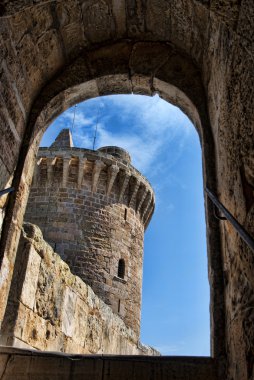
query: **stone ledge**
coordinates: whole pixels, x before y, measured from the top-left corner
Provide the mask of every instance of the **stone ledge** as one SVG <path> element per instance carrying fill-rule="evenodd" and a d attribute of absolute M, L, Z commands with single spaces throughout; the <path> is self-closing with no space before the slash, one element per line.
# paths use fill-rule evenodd
<path fill-rule="evenodd" d="M 127 280 L 124 279 L 117 276 L 114 276 L 113 279 L 113 281 L 117 281 L 122 283 L 125 284 L 127 283 Z"/>
<path fill-rule="evenodd" d="M 166 380 L 218 380 L 217 373 L 217 364 L 216 360 L 208 357 L 155 357 L 142 356 L 96 355 L 70 355 L 52 352 L 43 352 L 5 347 L 0 347 L 0 361 L 2 364 L 0 371 L 1 380 L 12 380 L 15 378 L 25 380 L 48 380 L 49 377 L 55 380 L 87 379 L 92 380 L 126 380 L 130 378 L 133 380 L 157 379 Z"/>

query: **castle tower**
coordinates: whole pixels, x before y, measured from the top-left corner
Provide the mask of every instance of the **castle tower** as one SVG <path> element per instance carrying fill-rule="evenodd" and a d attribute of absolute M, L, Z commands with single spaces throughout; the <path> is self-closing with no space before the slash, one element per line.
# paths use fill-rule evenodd
<path fill-rule="evenodd" d="M 127 151 L 117 147 L 104 147 L 95 151 L 73 147 L 72 138 L 69 130 L 63 130 L 52 145 L 48 148 L 40 148 L 32 186 L 25 217 L 26 221 L 36 224 L 40 227 L 45 239 L 70 267 L 72 272 L 93 288 L 95 293 L 117 313 L 122 317 L 126 325 L 130 327 L 139 335 L 140 321 L 144 231 L 150 221 L 154 208 L 154 193 L 148 181 L 131 164 L 131 159 Z"/>

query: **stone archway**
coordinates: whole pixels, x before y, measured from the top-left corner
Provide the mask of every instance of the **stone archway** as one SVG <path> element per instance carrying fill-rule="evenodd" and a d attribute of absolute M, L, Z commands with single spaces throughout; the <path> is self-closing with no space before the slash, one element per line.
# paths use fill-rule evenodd
<path fill-rule="evenodd" d="M 214 155 L 213 140 L 207 114 L 205 96 L 199 71 L 193 63 L 170 46 L 158 43 L 134 43 L 122 42 L 86 52 L 85 60 L 82 56 L 75 60 L 57 77 L 43 89 L 34 106 L 31 114 L 15 178 L 16 186 L 20 188 L 19 195 L 14 202 L 9 204 L 8 215 L 16 214 L 18 218 L 22 219 L 32 177 L 34 162 L 41 137 L 49 124 L 64 110 L 76 103 L 83 100 L 101 95 L 116 93 L 134 93 L 151 95 L 156 92 L 164 99 L 180 107 L 191 119 L 196 127 L 200 137 L 203 155 L 203 164 L 204 182 L 212 188 L 216 187 L 214 161 Z M 223 319 L 223 301 L 220 264 L 219 239 L 218 228 L 214 222 L 209 206 L 207 206 L 207 216 L 208 228 L 213 233 L 208 241 L 209 253 L 212 312 L 212 353 L 216 357 L 222 356 L 224 343 L 223 331 L 220 327 Z M 10 246 L 10 241 L 18 241 L 18 234 L 16 240 L 9 232 L 8 218 L 3 233 L 6 238 L 6 248 Z M 89 68 L 88 61 L 93 68 L 93 73 Z"/>
<path fill-rule="evenodd" d="M 200 134 L 203 144 L 205 181 L 218 195 L 222 201 L 247 229 L 253 234 L 253 82 L 253 6 L 247 2 L 206 2 L 197 0 L 169 1 L 148 0 L 143 2 L 99 0 L 95 1 L 41 1 L 35 4 L 25 0 L 17 4 L 12 1 L 1 4 L 1 45 L 3 53 L 1 57 L 1 125 L 2 141 L 0 154 L 1 182 L 4 186 L 15 176 L 14 185 L 20 190 L 14 195 L 10 196 L 1 239 L 1 317 L 4 312 L 24 210 L 25 200 L 24 194 L 28 192 L 31 174 L 28 165 L 23 169 L 28 160 L 33 160 L 36 153 L 34 126 L 38 118 L 43 125 L 45 118 L 42 112 L 46 104 L 51 104 L 52 114 L 58 115 L 67 96 L 73 97 L 73 104 L 79 100 L 69 89 L 82 83 L 91 83 L 96 79 L 97 94 L 128 92 L 148 94 L 157 90 L 166 98 L 167 91 L 161 87 L 165 83 L 173 85 L 185 94 L 196 107 L 202 124 Z M 210 265 L 210 274 L 215 292 L 211 297 L 219 314 L 212 313 L 212 325 L 219 335 L 213 350 L 217 357 L 224 355 L 224 337 L 226 329 L 227 343 L 228 377 L 239 380 L 251 378 L 253 371 L 253 260 L 251 252 L 227 223 L 222 228 L 212 217 L 209 203 L 207 207 L 208 238 Z M 119 81 L 108 86 L 110 77 L 118 77 Z M 72 65 L 80 68 L 72 72 Z M 135 52 L 136 48 L 140 53 L 139 58 Z M 222 235 L 224 244 L 219 243 Z M 188 105 L 181 105 L 187 111 Z M 179 106 L 181 97 L 176 102 Z"/>

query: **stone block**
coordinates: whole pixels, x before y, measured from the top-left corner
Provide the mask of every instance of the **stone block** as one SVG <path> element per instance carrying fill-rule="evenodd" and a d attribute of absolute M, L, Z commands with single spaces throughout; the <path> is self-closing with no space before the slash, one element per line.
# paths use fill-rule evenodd
<path fill-rule="evenodd" d="M 26 316 L 25 322 L 22 329 L 22 333 L 21 337 L 22 341 L 26 342 L 28 345 L 40 350 L 45 350 L 46 345 L 47 329 L 47 321 L 41 317 L 34 313 L 28 309 L 24 311 Z M 20 319 L 20 322 L 22 322 L 22 319 Z"/>
<path fill-rule="evenodd" d="M 109 75 L 97 79 L 97 83 L 98 91 L 100 96 L 103 96 L 111 94 L 130 94 L 132 91 L 132 86 L 131 81 L 128 75 L 118 74 L 119 75 L 115 75 L 109 76 Z M 102 190 L 104 193 L 104 188 Z M 98 202 L 99 204 L 99 199 Z"/>
<path fill-rule="evenodd" d="M 89 350 L 88 352 L 86 349 L 71 338 L 67 337 L 65 337 L 64 348 L 63 347 L 64 352 L 73 354 L 89 354 Z"/>
<path fill-rule="evenodd" d="M 132 86 L 134 95 L 135 94 L 144 94 L 150 96 L 152 95 L 151 82 L 151 81 L 150 77 L 146 77 L 141 75 L 135 74 L 131 77 Z"/>
<path fill-rule="evenodd" d="M 148 0 L 146 15 L 146 25 L 152 40 L 168 40 L 171 36 L 172 31 L 171 30 L 171 23 L 172 11 L 171 4 L 166 0 Z M 162 21 L 161 17 L 162 13 L 164 16 Z"/>
<path fill-rule="evenodd" d="M 23 282 L 21 294 L 20 299 L 23 304 L 27 306 L 31 309 L 33 309 L 35 301 L 35 297 L 37 289 L 37 286 L 40 268 L 41 258 L 32 245 L 30 248 L 25 277 Z"/>
<path fill-rule="evenodd" d="M 92 313 L 88 315 L 87 320 L 87 327 L 86 331 L 85 348 L 91 353 L 95 353 L 100 351 L 102 344 L 102 339 L 103 325 L 102 321 L 96 313 Z"/>
<path fill-rule="evenodd" d="M 115 24 L 114 20 L 111 16 L 112 14 L 112 10 L 111 1 L 97 1 L 90 0 L 86 1 L 81 1 L 82 15 L 83 22 L 85 35 L 88 41 L 95 43 L 100 41 L 104 41 L 108 39 L 115 34 Z"/>
<path fill-rule="evenodd" d="M 64 334 L 60 329 L 61 328 L 53 326 L 50 322 L 47 322 L 46 326 L 45 343 L 45 350 L 47 351 L 51 351 L 64 352 L 65 339 L 65 335 Z"/>
<path fill-rule="evenodd" d="M 62 311 L 62 330 L 64 334 L 70 337 L 72 337 L 74 333 L 75 329 L 75 322 L 76 322 L 74 318 L 75 314 L 77 298 L 77 296 L 68 286 L 66 289 L 65 287 L 64 299 Z"/>
<path fill-rule="evenodd" d="M 115 20 L 116 26 L 116 33 L 118 37 L 119 37 L 123 36 L 126 32 L 126 15 L 125 0 L 112 0 L 113 15 Z"/>
<path fill-rule="evenodd" d="M 13 329 L 14 330 L 10 332 L 14 335 L 13 336 L 9 336 L 8 340 L 11 341 L 14 337 L 28 344 L 29 344 L 27 340 L 25 339 L 24 338 L 24 329 L 27 328 L 27 319 L 29 318 L 29 314 L 30 310 L 22 304 L 20 302 L 19 305 L 17 312 L 16 310 L 16 306 L 12 313 L 12 309 L 11 311 L 10 309 L 11 318 L 10 322 L 14 323 L 13 322 L 13 318 L 12 314 L 15 316 L 16 312 L 17 314 L 15 324 Z"/>
<path fill-rule="evenodd" d="M 85 345 L 86 336 L 87 332 L 87 323 L 88 313 L 89 311 L 87 303 L 83 300 L 78 297 L 77 297 L 75 313 L 74 315 L 73 322 L 75 325 L 73 334 L 72 338 L 79 346 L 84 347 Z"/>

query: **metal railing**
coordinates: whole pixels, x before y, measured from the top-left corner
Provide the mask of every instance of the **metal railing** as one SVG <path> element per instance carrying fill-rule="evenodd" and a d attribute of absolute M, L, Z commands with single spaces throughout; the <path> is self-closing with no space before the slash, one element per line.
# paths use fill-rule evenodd
<path fill-rule="evenodd" d="M 233 226 L 239 234 L 241 237 L 253 252 L 254 252 L 254 240 L 252 237 L 244 228 L 234 217 L 223 205 L 218 199 L 214 193 L 206 187 L 205 190 L 208 196 L 216 207 L 222 212 L 225 217 L 220 217 L 216 214 L 215 216 L 220 219 L 223 220 L 227 219 Z"/>
<path fill-rule="evenodd" d="M 14 191 L 15 189 L 12 187 L 7 188 L 5 189 L 0 191 L 0 197 L 6 194 Z"/>

